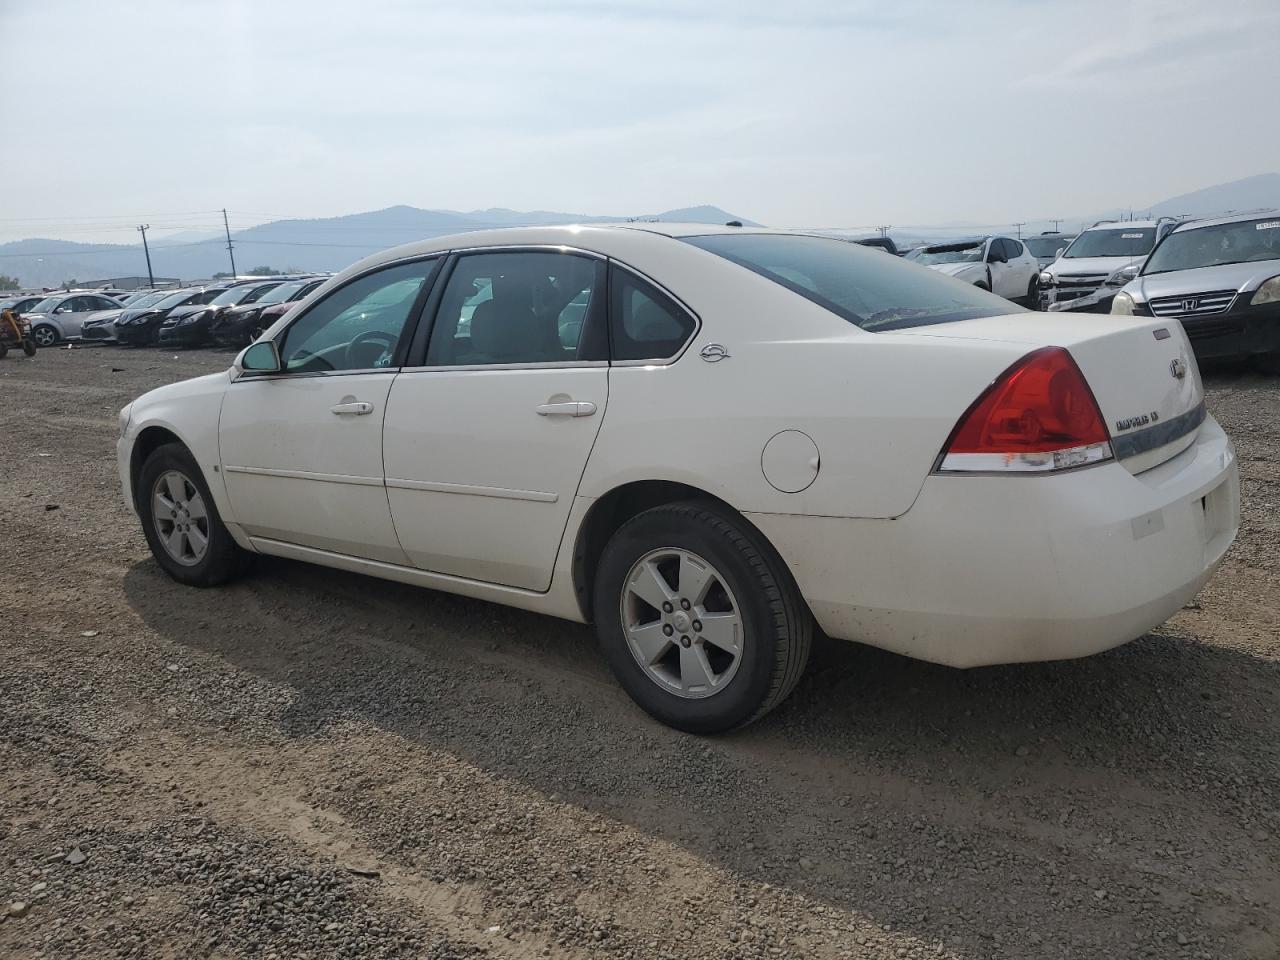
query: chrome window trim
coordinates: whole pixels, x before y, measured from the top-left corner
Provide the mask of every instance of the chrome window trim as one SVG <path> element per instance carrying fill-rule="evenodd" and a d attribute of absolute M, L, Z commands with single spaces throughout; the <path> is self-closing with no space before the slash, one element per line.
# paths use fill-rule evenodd
<path fill-rule="evenodd" d="M 590 368 L 606 368 L 611 364 L 606 360 L 590 360 L 588 361 L 545 361 L 521 363 L 516 362 L 485 364 L 458 364 L 435 366 L 416 366 L 399 368 L 399 372 L 406 373 L 485 371 L 553 369 Z"/>
<path fill-rule="evenodd" d="M 351 370 L 313 371 L 258 373 L 251 371 L 243 371 L 232 379 L 232 384 L 244 381 L 287 380 L 322 377 L 336 377 L 375 374 L 384 374 L 393 375 L 401 372 L 402 368 L 396 367 L 384 367 L 382 368 L 366 368 Z"/>

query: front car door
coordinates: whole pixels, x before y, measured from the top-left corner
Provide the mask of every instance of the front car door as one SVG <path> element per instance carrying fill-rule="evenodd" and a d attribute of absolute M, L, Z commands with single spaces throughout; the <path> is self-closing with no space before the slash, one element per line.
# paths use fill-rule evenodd
<path fill-rule="evenodd" d="M 383 483 L 382 432 L 388 396 L 440 259 L 435 258 L 395 263 L 355 278 L 308 307 L 276 338 L 284 369 L 276 374 L 240 377 L 225 393 L 220 422 L 220 453 L 226 486 L 238 522 L 249 536 L 393 563 L 407 562 L 395 536 Z"/>
<path fill-rule="evenodd" d="M 76 338 L 80 336 L 83 323 L 91 314 L 107 307 L 97 305 L 106 300 L 92 295 L 77 295 L 64 300 L 54 313 L 63 338 Z"/>
<path fill-rule="evenodd" d="M 575 494 L 606 409 L 608 376 L 604 259 L 555 249 L 523 249 L 457 254 L 442 282 L 429 338 L 394 383 L 388 403 L 384 447 L 387 494 L 400 543 L 412 564 L 433 572 L 531 590 L 546 591 Z"/>

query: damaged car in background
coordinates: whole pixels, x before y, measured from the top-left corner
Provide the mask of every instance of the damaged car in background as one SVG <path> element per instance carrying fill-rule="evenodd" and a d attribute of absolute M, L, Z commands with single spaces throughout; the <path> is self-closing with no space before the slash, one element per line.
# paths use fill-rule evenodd
<path fill-rule="evenodd" d="M 1006 299 L 1034 307 L 1038 301 L 1038 262 L 1021 241 L 1006 237 L 988 236 L 926 245 L 915 249 L 906 255 L 906 259 L 991 292 Z"/>
<path fill-rule="evenodd" d="M 1078 235 L 1058 258 L 1039 274 L 1041 308 L 1051 312 L 1066 311 L 1108 313 L 1115 294 L 1139 272 L 1143 261 L 1157 243 L 1181 221 L 1166 217 L 1153 220 L 1133 221 L 1100 221 Z"/>

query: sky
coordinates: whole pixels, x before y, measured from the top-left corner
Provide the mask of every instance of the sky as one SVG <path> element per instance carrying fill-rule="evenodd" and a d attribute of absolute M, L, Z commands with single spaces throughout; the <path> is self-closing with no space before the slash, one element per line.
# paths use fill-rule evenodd
<path fill-rule="evenodd" d="M 4 63 L 0 85 L 0 122 L 7 135 L 0 156 L 0 241 L 31 237 L 136 243 L 136 223 L 151 223 L 154 237 L 220 227 L 225 206 L 233 229 L 277 218 L 330 216 L 398 205 L 464 210 L 498 207 L 628 215 L 707 203 L 768 224 L 817 227 L 1022 221 L 1133 206 L 1280 167 L 1280 133 L 1270 75 L 1280 23 L 1277 0 L 921 0 L 826 2 L 815 0 L 551 0 L 359 0 L 171 0 L 117 4 L 91 0 L 0 0 Z"/>

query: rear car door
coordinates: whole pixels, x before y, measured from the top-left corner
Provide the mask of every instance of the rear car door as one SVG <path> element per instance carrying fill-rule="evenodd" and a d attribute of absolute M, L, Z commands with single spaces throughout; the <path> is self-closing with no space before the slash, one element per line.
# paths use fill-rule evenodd
<path fill-rule="evenodd" d="M 476 250 L 455 255 L 434 299 L 434 321 L 390 391 L 384 436 L 384 453 L 387 494 L 400 543 L 412 564 L 433 572 L 531 590 L 547 590 L 573 500 L 605 412 L 609 378 L 605 294 L 606 263 L 602 258 L 555 248 L 523 248 L 498 251 Z"/>
<path fill-rule="evenodd" d="M 237 520 L 249 536 L 403 565 L 406 559 L 396 539 L 383 483 L 382 432 L 388 397 L 439 261 L 438 257 L 390 264 L 355 278 L 308 307 L 276 338 L 284 368 L 278 374 L 239 377 L 225 392 L 219 430 L 224 480 Z"/>

